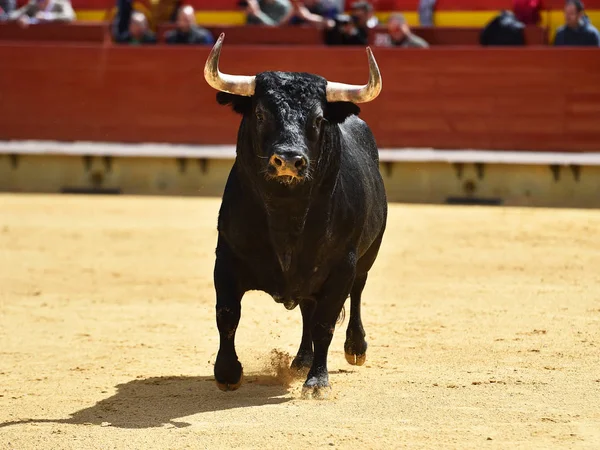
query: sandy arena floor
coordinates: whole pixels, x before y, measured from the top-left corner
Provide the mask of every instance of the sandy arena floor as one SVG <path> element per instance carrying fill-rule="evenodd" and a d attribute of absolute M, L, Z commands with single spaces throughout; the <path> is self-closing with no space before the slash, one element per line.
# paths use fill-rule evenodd
<path fill-rule="evenodd" d="M 238 353 L 245 368 L 246 382 L 238 392 L 224 393 L 217 390 L 211 375 L 217 347 L 212 278 L 218 199 L 0 195 L 0 449 L 26 449 L 339 448 L 476 448 L 600 448 L 600 211 L 391 205 L 387 235 L 365 291 L 363 310 L 369 348 L 365 367 L 348 366 L 342 353 L 346 322 L 337 330 L 329 356 L 334 398 L 324 401 L 300 399 L 301 380 L 287 384 L 287 354 L 295 354 L 301 333 L 299 309 L 289 312 L 261 292 L 246 295 L 237 340 Z"/>

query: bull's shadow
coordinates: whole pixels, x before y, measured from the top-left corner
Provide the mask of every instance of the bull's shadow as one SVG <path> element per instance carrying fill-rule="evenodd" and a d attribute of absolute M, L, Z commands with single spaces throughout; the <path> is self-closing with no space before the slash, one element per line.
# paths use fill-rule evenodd
<path fill-rule="evenodd" d="M 160 427 L 166 424 L 170 424 L 176 427 L 187 427 L 189 423 L 176 420 L 194 414 L 240 408 L 284 403 L 292 399 L 280 397 L 288 393 L 289 389 L 280 383 L 276 377 L 267 375 L 247 376 L 244 385 L 236 392 L 221 392 L 217 387 L 213 377 L 156 377 L 145 379 L 137 379 L 118 385 L 116 394 L 97 403 L 93 406 L 74 412 L 69 419 L 34 419 L 0 423 L 0 428 L 21 423 L 54 423 L 98 425 L 109 423 L 111 427 L 126 428 L 145 428 Z"/>

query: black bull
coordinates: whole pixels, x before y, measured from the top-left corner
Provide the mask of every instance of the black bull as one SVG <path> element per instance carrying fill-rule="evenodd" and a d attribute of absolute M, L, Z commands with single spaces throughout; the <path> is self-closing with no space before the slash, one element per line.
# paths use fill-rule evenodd
<path fill-rule="evenodd" d="M 218 59 L 224 35 L 216 43 L 205 70 L 206 81 L 218 90 L 217 99 L 221 105 L 229 104 L 242 118 L 238 133 L 237 155 L 226 184 L 219 214 L 214 282 L 216 291 L 216 319 L 220 337 L 220 345 L 214 369 L 217 386 L 223 390 L 235 390 L 241 385 L 243 371 L 235 350 L 234 340 L 241 313 L 241 299 L 246 291 L 262 290 L 291 310 L 299 303 L 303 321 L 303 333 L 298 353 L 292 363 L 292 370 L 309 370 L 303 392 L 319 398 L 330 388 L 327 366 L 327 357 L 335 326 L 347 298 L 351 297 L 351 307 L 344 348 L 347 361 L 355 366 L 365 364 L 367 345 L 361 317 L 361 296 L 370 270 L 377 257 L 387 221 L 387 200 L 379 168 L 378 150 L 372 133 L 367 124 L 357 116 L 360 110 L 356 103 L 373 100 L 381 88 L 381 79 L 375 62 L 369 50 L 371 76 L 369 86 L 352 86 L 329 82 L 324 78 L 307 73 L 264 72 L 252 77 L 226 75 L 218 71 Z"/>

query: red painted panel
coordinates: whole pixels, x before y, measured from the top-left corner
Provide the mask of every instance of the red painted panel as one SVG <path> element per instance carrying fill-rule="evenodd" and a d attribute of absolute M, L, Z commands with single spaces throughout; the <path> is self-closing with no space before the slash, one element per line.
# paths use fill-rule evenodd
<path fill-rule="evenodd" d="M 108 24 L 102 23 L 87 22 L 65 23 L 43 23 L 25 28 L 20 27 L 14 22 L 5 22 L 0 24 L 0 40 L 25 41 L 42 41 L 47 42 L 51 41 L 55 42 L 59 41 L 66 42 L 102 42 L 106 39 L 110 40 Z"/>
<path fill-rule="evenodd" d="M 383 94 L 372 103 L 361 105 L 362 116 L 370 125 L 380 146 L 390 147 L 479 148 L 520 150 L 583 151 L 600 151 L 600 92 L 589 94 L 597 85 L 600 61 L 593 49 L 473 49 L 449 48 L 428 50 L 374 49 L 384 80 Z M 142 141 L 208 144 L 234 144 L 240 118 L 228 108 L 216 105 L 215 92 L 203 81 L 202 72 L 209 48 L 127 47 L 104 47 L 100 45 L 14 44 L 0 42 L 0 60 L 4 62 L 0 75 L 0 86 L 11 86 L 2 90 L 2 108 L 0 112 L 0 139 L 33 139 L 138 142 Z M 224 46 L 220 69 L 226 72 L 251 74 L 268 69 L 314 72 L 337 81 L 362 84 L 367 78 L 366 54 L 361 48 L 334 49 L 322 47 L 256 47 Z"/>

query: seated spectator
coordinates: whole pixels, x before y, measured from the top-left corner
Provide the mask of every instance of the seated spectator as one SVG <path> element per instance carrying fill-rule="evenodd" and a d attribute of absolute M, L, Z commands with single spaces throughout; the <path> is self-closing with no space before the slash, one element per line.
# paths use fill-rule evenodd
<path fill-rule="evenodd" d="M 333 27 L 335 18 L 341 11 L 332 3 L 327 0 L 292 0 L 294 13 L 290 20 L 290 24 L 302 24 L 311 23 L 316 25 Z"/>
<path fill-rule="evenodd" d="M 379 25 L 379 21 L 377 17 L 374 13 L 374 8 L 369 2 L 365 1 L 359 1 L 351 4 L 352 15 L 355 23 L 357 27 L 364 28 L 373 28 Z"/>
<path fill-rule="evenodd" d="M 433 19 L 433 15 L 437 0 L 420 0 L 419 3 L 418 8 L 419 22 L 421 26 L 434 26 Z"/>
<path fill-rule="evenodd" d="M 366 27 L 359 27 L 354 18 L 347 15 L 339 15 L 334 19 L 335 23 L 334 27 L 325 29 L 325 41 L 326 45 L 368 45 L 368 32 Z"/>
<path fill-rule="evenodd" d="M 117 42 L 133 45 L 154 44 L 156 43 L 156 38 L 154 33 L 149 30 L 147 20 L 145 15 L 138 11 L 131 12 L 131 17 L 129 22 L 129 26 L 127 31 L 117 36 Z"/>
<path fill-rule="evenodd" d="M 480 44 L 483 46 L 525 46 L 525 25 L 521 22 L 517 20 L 513 12 L 507 10 L 503 10 L 487 24 L 482 30 L 480 34 Z"/>
<path fill-rule="evenodd" d="M 567 0 L 564 8 L 565 24 L 557 30 L 554 42 L 554 46 L 600 46 L 600 36 L 598 30 L 590 23 L 589 18 L 585 15 L 583 3 L 579 0 Z"/>
<path fill-rule="evenodd" d="M 75 20 L 75 13 L 69 0 L 31 0 L 19 9 L 9 14 L 9 19 L 18 21 L 22 26 L 26 26 L 37 23 L 46 22 L 69 22 Z"/>
<path fill-rule="evenodd" d="M 390 38 L 390 45 L 400 47 L 428 48 L 429 44 L 423 39 L 413 34 L 410 29 L 403 15 L 398 13 L 391 15 L 388 21 L 388 31 Z"/>
<path fill-rule="evenodd" d="M 513 6 L 512 10 L 517 20 L 522 23 L 526 25 L 539 25 L 541 21 L 542 0 L 513 0 Z"/>
<path fill-rule="evenodd" d="M 169 31 L 165 34 L 165 40 L 167 44 L 198 44 L 211 45 L 214 43 L 214 39 L 210 31 L 198 26 L 196 23 L 195 13 L 193 7 L 189 5 L 187 5 L 179 9 L 177 17 L 177 28 Z"/>
<path fill-rule="evenodd" d="M 273 26 L 279 26 L 287 23 L 292 16 L 293 12 L 292 6 L 289 0 L 242 0 L 238 5 L 246 7 L 247 19 L 247 23 L 251 24 Z"/>
<path fill-rule="evenodd" d="M 16 5 L 16 1 L 14 0 L 0 0 L 0 21 L 10 20 L 9 19 L 10 15 L 15 9 Z"/>

